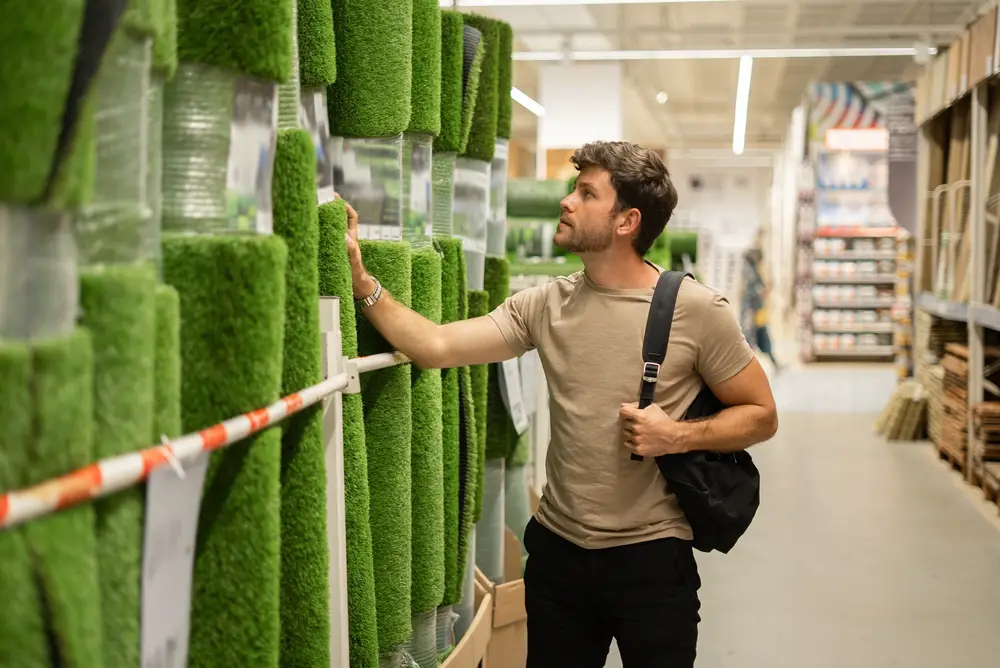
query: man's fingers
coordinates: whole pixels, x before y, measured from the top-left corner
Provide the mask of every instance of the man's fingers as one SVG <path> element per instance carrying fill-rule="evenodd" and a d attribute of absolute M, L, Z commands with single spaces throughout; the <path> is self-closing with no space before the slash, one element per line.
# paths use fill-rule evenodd
<path fill-rule="evenodd" d="M 638 403 L 621 404 L 619 413 L 622 418 L 630 419 L 634 419 L 639 415 Z"/>

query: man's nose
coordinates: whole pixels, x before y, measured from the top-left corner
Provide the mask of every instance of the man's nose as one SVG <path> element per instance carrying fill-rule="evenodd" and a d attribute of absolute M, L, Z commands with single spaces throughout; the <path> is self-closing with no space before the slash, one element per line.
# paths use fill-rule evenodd
<path fill-rule="evenodd" d="M 570 193 L 561 200 L 561 208 L 567 211 L 571 211 L 575 209 L 576 203 L 575 193 Z"/>

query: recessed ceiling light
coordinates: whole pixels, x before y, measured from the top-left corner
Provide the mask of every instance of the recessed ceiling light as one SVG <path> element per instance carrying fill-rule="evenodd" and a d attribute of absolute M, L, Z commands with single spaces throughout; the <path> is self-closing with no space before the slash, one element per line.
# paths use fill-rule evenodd
<path fill-rule="evenodd" d="M 655 100 L 660 104 L 665 104 L 669 98 L 668 93 L 661 91 L 657 93 Z"/>

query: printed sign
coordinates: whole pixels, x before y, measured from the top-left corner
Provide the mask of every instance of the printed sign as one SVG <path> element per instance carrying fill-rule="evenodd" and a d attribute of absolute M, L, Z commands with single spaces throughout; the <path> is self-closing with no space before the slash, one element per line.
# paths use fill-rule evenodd
<path fill-rule="evenodd" d="M 203 484 L 209 459 L 207 452 L 190 464 L 185 465 L 183 479 L 169 466 L 162 466 L 151 473 L 147 486 L 142 572 L 141 639 L 142 668 L 185 668 L 187 664 L 191 595 L 195 546 Z"/>
<path fill-rule="evenodd" d="M 330 146 L 334 169 L 334 183 L 336 191 L 350 203 L 359 215 L 359 237 L 363 239 L 397 241 L 402 239 L 402 195 L 403 191 L 402 148 L 402 136 L 387 138 L 331 138 Z"/>
<path fill-rule="evenodd" d="M 316 184 L 317 188 L 318 204 L 321 205 L 334 200 L 334 187 L 333 164 L 329 150 L 330 134 L 326 95 L 325 90 L 302 90 L 300 97 L 300 125 L 310 133 L 316 150 L 317 177 Z"/>
<path fill-rule="evenodd" d="M 273 231 L 273 221 L 271 195 L 272 178 L 277 137 L 278 106 L 277 101 L 277 85 L 239 76 L 234 83 L 233 117 L 231 122 L 226 191 L 228 220 L 232 229 L 269 235 Z"/>
<path fill-rule="evenodd" d="M 514 358 L 500 363 L 501 369 L 499 380 L 502 398 L 518 434 L 523 434 L 529 426 L 528 417 L 523 399 L 520 372 L 518 359 Z"/>
<path fill-rule="evenodd" d="M 888 171 L 888 197 L 890 209 L 897 223 L 911 233 L 916 233 L 917 205 L 916 189 L 917 131 L 915 120 L 915 102 L 914 91 L 912 87 L 907 90 L 893 95 L 887 104 L 886 123 L 889 130 Z"/>
<path fill-rule="evenodd" d="M 426 141 L 420 141 L 420 137 L 407 140 L 406 158 L 409 166 L 409 181 L 403 185 L 408 191 L 404 223 L 407 238 L 414 239 L 432 236 L 431 200 L 432 182 L 432 139 L 428 136 Z"/>
<path fill-rule="evenodd" d="M 470 159 L 458 159 L 454 174 L 453 235 L 463 240 L 463 246 L 466 252 L 485 253 L 487 244 L 487 223 L 490 213 L 490 164 Z"/>

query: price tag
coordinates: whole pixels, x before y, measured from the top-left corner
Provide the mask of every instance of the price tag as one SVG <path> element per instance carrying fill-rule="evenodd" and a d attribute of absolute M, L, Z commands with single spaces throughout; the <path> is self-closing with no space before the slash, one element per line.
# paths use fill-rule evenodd
<path fill-rule="evenodd" d="M 209 457 L 207 453 L 185 466 L 183 479 L 170 466 L 162 466 L 151 473 L 147 486 L 143 555 L 141 627 L 142 668 L 185 668 L 187 663 L 193 564 L 202 490 Z"/>
<path fill-rule="evenodd" d="M 515 358 L 501 362 L 501 373 L 499 374 L 500 386 L 502 398 L 514 424 L 516 430 L 519 435 L 523 434 L 528 428 L 528 418 L 523 399 L 519 365 L 519 361 Z"/>

